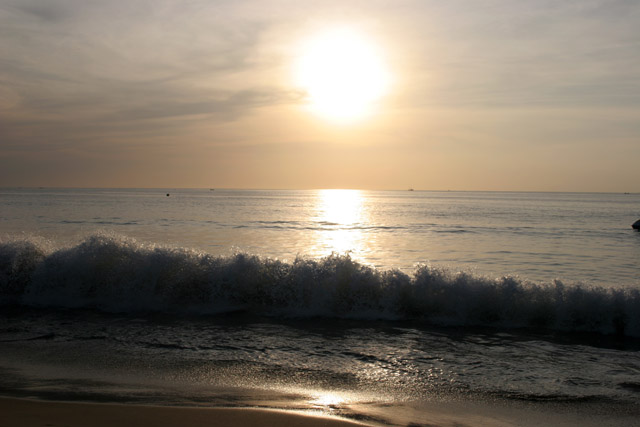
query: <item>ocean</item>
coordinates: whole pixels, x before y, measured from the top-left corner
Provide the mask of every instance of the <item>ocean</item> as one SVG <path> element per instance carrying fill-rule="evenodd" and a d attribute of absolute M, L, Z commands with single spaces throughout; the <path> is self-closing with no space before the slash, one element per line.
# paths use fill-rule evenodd
<path fill-rule="evenodd" d="M 640 425 L 640 233 L 630 227 L 640 216 L 640 194 L 533 193 L 323 190 L 103 189 L 4 188 L 0 190 L 0 395 L 28 398 L 190 406 L 256 407 L 321 412 L 378 425 Z"/>

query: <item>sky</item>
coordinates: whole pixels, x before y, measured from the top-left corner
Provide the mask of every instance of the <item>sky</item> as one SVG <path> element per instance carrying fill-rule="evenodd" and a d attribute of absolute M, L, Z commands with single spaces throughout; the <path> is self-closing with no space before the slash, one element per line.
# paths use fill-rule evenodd
<path fill-rule="evenodd" d="M 589 191 L 640 192 L 640 3 L 636 0 L 454 0 L 336 1 L 232 0 L 0 0 L 0 186 L 255 188 L 285 189 L 330 188 L 525 191 Z M 330 115 L 356 102 L 340 96 L 357 86 L 363 112 L 337 117 Z M 316 41 L 327 40 L 327 34 L 338 34 L 339 43 L 326 44 L 323 56 Z M 317 98 L 332 93 L 332 103 L 320 112 Z M 316 72 L 299 71 L 309 55 Z M 352 80 L 340 81 L 345 74 L 355 75 Z M 362 51 L 375 58 L 367 62 Z"/>

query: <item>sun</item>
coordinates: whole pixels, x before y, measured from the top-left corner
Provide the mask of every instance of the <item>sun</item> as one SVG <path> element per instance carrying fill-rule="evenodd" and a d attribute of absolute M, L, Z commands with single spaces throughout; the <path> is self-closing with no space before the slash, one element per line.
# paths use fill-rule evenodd
<path fill-rule="evenodd" d="M 375 45 L 360 34 L 348 29 L 341 28 L 326 31 L 317 35 L 304 44 L 296 68 L 296 83 L 307 92 L 310 108 L 316 113 L 327 118 L 342 121 L 360 118 L 371 112 L 374 105 L 387 91 L 389 83 L 389 75 L 380 52 L 376 49 Z"/>

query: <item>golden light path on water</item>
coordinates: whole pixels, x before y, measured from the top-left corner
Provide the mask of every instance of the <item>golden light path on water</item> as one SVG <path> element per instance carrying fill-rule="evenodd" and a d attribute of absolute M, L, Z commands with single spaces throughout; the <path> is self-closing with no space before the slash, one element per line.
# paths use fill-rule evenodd
<path fill-rule="evenodd" d="M 328 409 L 334 408 L 348 401 L 346 397 L 338 395 L 337 393 L 325 392 L 318 392 L 312 396 L 312 398 L 309 402 L 314 408 L 327 410 Z"/>
<path fill-rule="evenodd" d="M 341 254 L 350 253 L 354 259 L 361 259 L 363 253 L 367 252 L 369 243 L 361 227 L 368 225 L 369 219 L 362 192 L 358 190 L 329 189 L 318 191 L 316 205 L 316 216 L 313 220 L 322 226 L 316 232 L 313 252 L 328 255 L 332 253 Z"/>

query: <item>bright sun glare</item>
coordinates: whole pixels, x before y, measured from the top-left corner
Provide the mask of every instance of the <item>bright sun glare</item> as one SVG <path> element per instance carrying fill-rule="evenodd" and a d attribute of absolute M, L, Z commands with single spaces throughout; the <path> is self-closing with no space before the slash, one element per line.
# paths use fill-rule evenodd
<path fill-rule="evenodd" d="M 372 43 L 359 34 L 347 29 L 335 29 L 318 35 L 305 44 L 296 69 L 298 84 L 307 91 L 312 110 L 322 116 L 339 121 L 357 119 L 369 113 L 375 102 L 383 96 L 388 88 L 389 76 L 380 54 Z"/>

